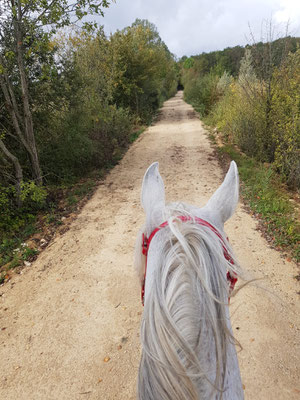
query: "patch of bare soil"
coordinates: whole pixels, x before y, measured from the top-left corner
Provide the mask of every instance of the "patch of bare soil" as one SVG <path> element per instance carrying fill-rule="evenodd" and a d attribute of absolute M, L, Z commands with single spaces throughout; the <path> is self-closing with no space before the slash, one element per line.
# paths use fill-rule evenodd
<path fill-rule="evenodd" d="M 222 174 L 201 122 L 196 118 L 193 109 L 182 100 L 181 92 L 166 102 L 156 123 L 141 135 L 128 151 L 120 164 L 113 169 L 64 234 L 55 238 L 33 264 L 0 289 L 0 398 L 11 400 L 46 400 L 109 399 L 130 400 L 136 398 L 136 382 L 140 353 L 139 329 L 142 310 L 139 285 L 132 266 L 133 251 L 136 235 L 144 217 L 139 203 L 142 178 L 147 167 L 154 161 L 159 161 L 161 174 L 165 180 L 167 199 L 180 200 L 202 206 L 221 182 Z M 226 230 L 241 263 L 251 276 L 265 279 L 257 283 L 264 288 L 247 286 L 234 298 L 231 305 L 233 328 L 243 348 L 239 353 L 239 358 L 246 399 L 298 399 L 300 394 L 299 375 L 299 283 L 293 278 L 298 272 L 295 264 L 283 260 L 278 252 L 270 248 L 257 230 L 257 221 L 239 207 L 235 215 L 227 224 Z"/>

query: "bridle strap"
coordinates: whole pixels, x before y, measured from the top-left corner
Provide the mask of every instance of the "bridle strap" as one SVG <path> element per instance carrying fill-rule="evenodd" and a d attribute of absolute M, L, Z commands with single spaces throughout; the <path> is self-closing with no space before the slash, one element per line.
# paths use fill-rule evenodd
<path fill-rule="evenodd" d="M 169 221 L 166 221 L 153 230 L 148 239 L 144 233 L 142 236 L 142 254 L 146 256 L 144 278 L 142 284 L 141 293 L 141 297 L 142 303 L 144 306 L 145 288 L 145 284 L 147 268 L 147 258 L 150 245 L 153 238 L 156 234 L 158 232 L 163 228 L 169 225 Z M 209 228 L 217 235 L 221 242 L 225 259 L 233 265 L 234 262 L 227 249 L 223 238 L 219 231 L 212 225 L 208 222 L 198 217 L 182 216 L 176 216 L 175 219 L 179 219 L 183 222 L 191 221 L 197 223 L 201 225 Z M 229 283 L 229 288 L 231 294 L 237 281 L 237 275 L 228 271 L 227 274 L 227 279 Z"/>

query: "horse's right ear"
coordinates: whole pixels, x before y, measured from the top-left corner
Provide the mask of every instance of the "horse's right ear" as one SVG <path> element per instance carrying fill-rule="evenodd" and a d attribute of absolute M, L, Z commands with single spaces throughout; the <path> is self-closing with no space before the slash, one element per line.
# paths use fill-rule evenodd
<path fill-rule="evenodd" d="M 165 208 L 165 193 L 164 184 L 158 170 L 158 162 L 155 162 L 148 168 L 144 176 L 142 187 L 141 200 L 142 206 L 146 214 L 146 227 L 147 231 L 153 229 L 156 225 L 161 223 L 162 216 Z"/>

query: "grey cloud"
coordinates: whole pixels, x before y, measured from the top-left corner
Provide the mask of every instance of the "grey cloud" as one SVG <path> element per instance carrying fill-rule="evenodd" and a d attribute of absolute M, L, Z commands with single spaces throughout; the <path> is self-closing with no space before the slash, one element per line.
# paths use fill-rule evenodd
<path fill-rule="evenodd" d="M 97 21 L 103 24 L 107 33 L 113 32 L 117 29 L 121 29 L 132 24 L 136 18 L 147 19 L 156 25 L 160 34 L 172 53 L 178 56 L 197 54 L 225 48 L 237 45 L 244 45 L 249 42 L 250 34 L 248 25 L 249 23 L 256 39 L 260 40 L 264 34 L 262 26 L 264 20 L 273 20 L 276 25 L 276 16 L 288 15 L 289 11 L 294 13 L 290 17 L 292 21 L 300 16 L 300 6 L 296 6 L 299 0 L 289 0 L 289 8 L 287 8 L 285 0 L 213 0 L 209 1 L 189 0 L 154 0 L 150 1 L 142 0 L 117 0 L 117 4 L 112 4 L 109 9 L 105 11 L 105 16 Z M 293 34 L 300 34 L 296 27 Z M 293 8 L 293 1 L 296 2 Z"/>

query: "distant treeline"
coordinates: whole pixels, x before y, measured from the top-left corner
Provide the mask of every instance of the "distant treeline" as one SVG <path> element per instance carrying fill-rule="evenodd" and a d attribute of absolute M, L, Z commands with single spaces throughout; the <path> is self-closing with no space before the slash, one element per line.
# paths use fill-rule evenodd
<path fill-rule="evenodd" d="M 271 42 L 248 45 L 244 48 L 239 46 L 187 58 L 183 57 L 179 62 L 181 73 L 181 82 L 184 86 L 185 99 L 195 107 L 208 124 L 215 126 L 229 142 L 237 144 L 243 152 L 263 162 L 271 163 L 291 188 L 300 187 L 300 38 L 288 37 Z"/>
<path fill-rule="evenodd" d="M 256 71 L 258 75 L 264 72 L 263 66 L 271 61 L 274 66 L 279 66 L 282 62 L 289 52 L 295 52 L 300 44 L 300 37 L 287 37 L 276 40 L 271 43 L 267 43 L 259 42 L 254 45 L 248 45 L 244 47 L 240 46 L 230 47 L 220 51 L 215 51 L 189 57 L 183 56 L 179 61 L 180 66 L 185 69 L 189 69 L 192 67 L 195 73 L 204 75 L 213 72 L 221 76 L 224 71 L 225 71 L 234 77 L 237 77 L 239 73 L 241 59 L 244 57 L 246 49 L 250 49 L 252 54 L 254 66 L 258 69 Z M 269 59 L 271 55 L 272 60 Z"/>
<path fill-rule="evenodd" d="M 23 32 L 18 32 L 17 16 L 12 12 L 9 20 L 3 22 L 0 48 L 0 232 L 16 231 L 26 223 L 22 215 L 33 212 L 44 204 L 47 194 L 45 186 L 69 183 L 85 175 L 91 170 L 104 168 L 119 161 L 123 150 L 131 141 L 141 126 L 149 123 L 152 117 L 163 101 L 176 93 L 178 78 L 178 67 L 172 55 L 160 37 L 154 25 L 145 20 L 137 20 L 130 26 L 107 37 L 102 28 L 82 30 L 77 32 L 49 35 L 35 23 L 36 13 L 33 9 L 30 17 L 19 20 Z M 22 43 L 19 47 L 20 34 L 22 34 Z"/>

